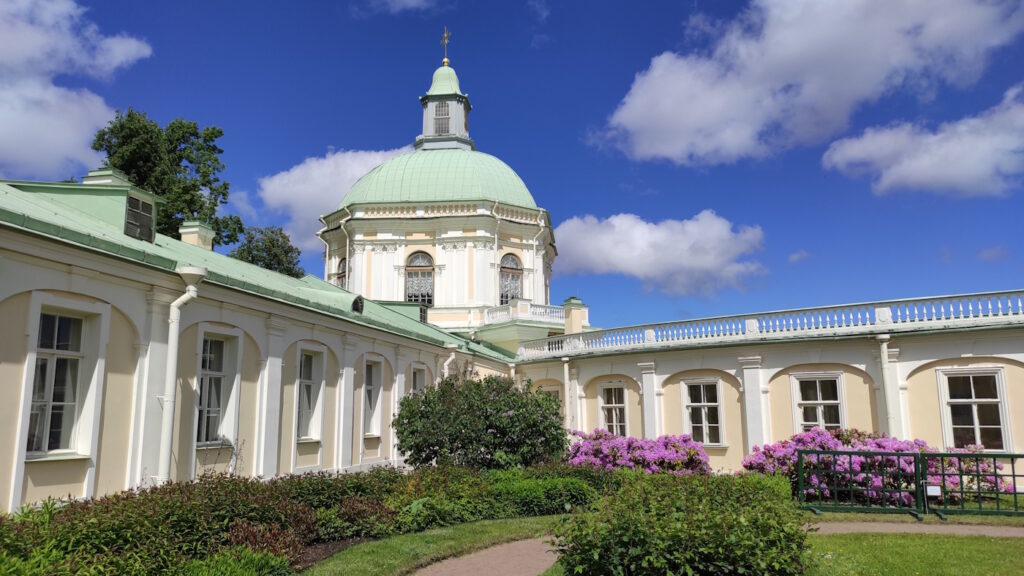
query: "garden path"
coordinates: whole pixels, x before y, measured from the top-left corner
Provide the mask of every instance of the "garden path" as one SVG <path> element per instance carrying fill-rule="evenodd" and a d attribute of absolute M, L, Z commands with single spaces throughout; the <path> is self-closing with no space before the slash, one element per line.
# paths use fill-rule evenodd
<path fill-rule="evenodd" d="M 415 573 L 415 576 L 534 576 L 541 574 L 554 564 L 556 557 L 548 542 L 550 538 L 537 538 L 508 543 L 485 549 L 465 556 L 449 559 L 432 565 Z"/>

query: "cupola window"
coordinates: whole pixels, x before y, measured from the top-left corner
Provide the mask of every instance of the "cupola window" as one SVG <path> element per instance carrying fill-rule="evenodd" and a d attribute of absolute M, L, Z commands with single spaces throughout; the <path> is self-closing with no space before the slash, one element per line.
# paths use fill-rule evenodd
<path fill-rule="evenodd" d="M 500 267 L 500 305 L 508 304 L 511 300 L 520 299 L 522 296 L 522 282 L 523 272 L 520 260 L 514 254 L 507 254 L 501 258 Z"/>
<path fill-rule="evenodd" d="M 127 203 L 124 233 L 131 237 L 148 242 L 152 242 L 154 235 L 154 209 L 153 204 L 141 200 L 133 196 L 129 195 L 127 198 Z"/>
<path fill-rule="evenodd" d="M 433 261 L 430 255 L 424 252 L 416 252 L 408 258 L 405 270 L 406 281 L 405 285 L 406 301 L 419 303 L 429 307 L 433 305 L 434 286 L 433 269 Z"/>
<path fill-rule="evenodd" d="M 435 103 L 435 134 L 450 134 L 450 117 L 449 102 L 445 101 Z"/>
<path fill-rule="evenodd" d="M 332 276 L 333 283 L 340 288 L 347 289 L 347 270 L 348 264 L 346 258 L 342 258 L 339 263 L 336 271 Z"/>

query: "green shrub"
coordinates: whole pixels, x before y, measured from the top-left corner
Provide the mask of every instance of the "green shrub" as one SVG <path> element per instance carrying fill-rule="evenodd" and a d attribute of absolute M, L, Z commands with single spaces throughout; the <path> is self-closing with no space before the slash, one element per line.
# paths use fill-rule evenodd
<path fill-rule="evenodd" d="M 497 501 L 508 505 L 516 516 L 533 516 L 565 513 L 577 508 L 589 506 L 597 497 L 596 491 L 583 481 L 575 478 L 533 478 L 499 482 L 494 486 L 495 497 Z"/>
<path fill-rule="evenodd" d="M 419 467 L 433 464 L 462 466 L 487 469 L 526 466 L 561 457 L 567 444 L 557 399 L 545 394 L 519 388 L 511 379 L 488 377 L 482 380 L 465 380 L 447 379 L 434 388 L 430 388 L 403 398 L 393 424 L 398 442 L 398 449 L 405 454 L 407 463 Z"/>
<path fill-rule="evenodd" d="M 569 574 L 635 576 L 676 574 L 699 575 L 739 574 L 790 575 L 803 573 L 802 557 L 807 546 L 802 516 L 790 498 L 788 480 L 757 475 L 731 476 L 676 476 L 632 474 L 626 477 L 617 493 L 602 499 L 591 513 L 577 513 L 555 532 L 560 561 Z"/>
<path fill-rule="evenodd" d="M 321 508 L 316 511 L 317 536 L 319 541 L 334 541 L 357 537 L 370 537 L 377 538 L 392 534 L 397 530 L 397 513 L 376 498 L 360 496 L 344 497 L 334 508 Z"/>
<path fill-rule="evenodd" d="M 187 563 L 176 572 L 176 576 L 289 576 L 295 573 L 289 566 L 287 559 L 264 552 L 256 552 L 243 546 L 239 546 L 220 552 L 209 558 L 200 560 L 193 560 Z"/>
<path fill-rule="evenodd" d="M 308 474 L 290 475 L 274 479 L 270 483 L 285 496 L 313 509 L 332 508 L 345 498 L 355 496 L 370 497 L 382 502 L 395 491 L 405 480 L 405 474 L 393 467 L 381 466 L 366 472 L 346 473 L 321 472 Z"/>

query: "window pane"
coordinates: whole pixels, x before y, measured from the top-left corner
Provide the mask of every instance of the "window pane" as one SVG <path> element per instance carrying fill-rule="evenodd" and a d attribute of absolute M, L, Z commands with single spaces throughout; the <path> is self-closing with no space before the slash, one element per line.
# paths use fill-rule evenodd
<path fill-rule="evenodd" d="M 708 403 L 718 403 L 717 391 L 717 387 L 718 388 L 716 384 L 707 384 L 702 387 L 704 388 L 705 400 Z"/>
<path fill-rule="evenodd" d="M 313 356 L 309 354 L 303 354 L 301 358 L 300 379 L 305 380 L 312 380 L 313 366 Z"/>
<path fill-rule="evenodd" d="M 715 425 L 719 424 L 719 412 L 717 407 L 709 407 L 706 409 L 707 419 L 709 424 Z"/>
<path fill-rule="evenodd" d="M 720 431 L 720 426 L 708 426 L 708 443 L 713 444 L 721 444 Z"/>
<path fill-rule="evenodd" d="M 70 448 L 70 442 L 74 419 L 74 406 L 62 405 L 55 405 L 51 408 L 48 446 L 47 450 L 53 450 L 66 449 Z"/>
<path fill-rule="evenodd" d="M 46 388 L 48 364 L 48 358 L 37 358 L 33 385 L 32 400 L 46 402 Z"/>
<path fill-rule="evenodd" d="M 825 424 L 826 427 L 838 427 L 840 424 L 840 411 L 838 405 L 825 405 L 823 408 Z"/>
<path fill-rule="evenodd" d="M 818 423 L 817 408 L 813 406 L 806 406 L 802 408 L 802 412 L 803 422 L 808 423 Z"/>
<path fill-rule="evenodd" d="M 953 426 L 953 433 L 954 447 L 961 448 L 975 444 L 976 441 L 975 436 L 975 431 L 973 427 L 961 427 Z"/>
<path fill-rule="evenodd" d="M 57 329 L 56 346 L 56 350 L 80 351 L 81 347 L 81 336 L 82 320 L 79 318 L 61 317 L 58 317 Z"/>
<path fill-rule="evenodd" d="M 705 442 L 703 434 L 703 428 L 700 426 L 693 426 L 691 429 L 691 436 L 694 441 L 701 443 Z"/>
<path fill-rule="evenodd" d="M 45 349 L 54 349 L 54 344 L 56 321 L 56 316 L 49 314 L 41 314 L 39 327 L 38 348 Z"/>
<path fill-rule="evenodd" d="M 980 430 L 981 442 L 984 447 L 990 450 L 1001 450 L 1004 448 L 1003 443 L 1001 429 L 997 427 L 982 427 Z"/>
<path fill-rule="evenodd" d="M 1001 423 L 999 407 L 997 404 L 979 404 L 977 406 L 978 424 L 984 426 L 994 426 L 998 427 Z"/>
<path fill-rule="evenodd" d="M 604 388 L 604 400 L 605 404 L 614 405 L 619 405 L 623 404 L 623 388 L 619 387 L 613 388 Z"/>
<path fill-rule="evenodd" d="M 799 382 L 801 395 L 803 401 L 814 401 L 818 400 L 817 385 L 817 380 L 803 380 Z"/>
<path fill-rule="evenodd" d="M 698 407 L 690 408 L 690 418 L 691 424 L 695 427 L 700 427 L 703 423 L 703 409 Z"/>
<path fill-rule="evenodd" d="M 973 377 L 974 391 L 974 397 L 981 399 L 998 399 L 996 383 L 996 379 L 994 375 L 980 375 Z"/>
<path fill-rule="evenodd" d="M 971 385 L 969 376 L 950 376 L 948 379 L 949 395 L 950 399 L 971 399 Z"/>
<path fill-rule="evenodd" d="M 820 387 L 822 400 L 829 401 L 838 401 L 839 398 L 838 393 L 838 385 L 836 380 L 820 380 Z"/>
<path fill-rule="evenodd" d="M 52 402 L 57 403 L 74 403 L 76 400 L 76 394 L 78 359 L 60 358 L 56 358 L 56 363 L 53 385 Z"/>
<path fill-rule="evenodd" d="M 31 409 L 28 434 L 27 450 L 32 452 L 45 450 L 44 442 L 46 438 L 45 423 L 45 404 L 33 404 Z"/>
<path fill-rule="evenodd" d="M 971 405 L 958 404 L 950 406 L 951 418 L 953 426 L 974 426 L 974 417 Z"/>
<path fill-rule="evenodd" d="M 212 442 L 220 439 L 219 429 L 220 419 L 220 415 L 219 411 L 211 411 L 207 413 L 206 426 L 206 437 L 202 441 Z"/>
<path fill-rule="evenodd" d="M 698 404 L 703 402 L 703 399 L 701 395 L 702 389 L 700 385 L 688 385 L 689 399 L 690 404 Z"/>
<path fill-rule="evenodd" d="M 411 255 L 407 261 L 407 265 L 413 267 L 428 267 L 433 266 L 433 262 L 430 256 L 423 252 L 418 252 Z"/>
<path fill-rule="evenodd" d="M 208 395 L 205 402 L 205 406 L 210 409 L 219 409 L 221 406 L 221 395 L 222 391 L 221 386 L 223 380 L 219 377 L 207 377 L 207 384 L 206 388 Z"/>

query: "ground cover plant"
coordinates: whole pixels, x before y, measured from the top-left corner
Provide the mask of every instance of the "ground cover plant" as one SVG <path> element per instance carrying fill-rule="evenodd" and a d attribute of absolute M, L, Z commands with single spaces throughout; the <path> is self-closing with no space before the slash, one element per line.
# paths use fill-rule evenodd
<path fill-rule="evenodd" d="M 521 387 L 510 379 L 490 376 L 482 379 L 448 378 L 437 385 L 409 395 L 401 400 L 393 425 L 398 442 L 398 449 L 405 454 L 407 464 L 418 467 L 436 464 L 463 466 L 485 469 L 523 467 L 561 458 L 567 441 L 562 424 L 558 400 L 546 394 L 531 390 L 529 385 Z"/>

